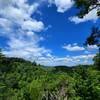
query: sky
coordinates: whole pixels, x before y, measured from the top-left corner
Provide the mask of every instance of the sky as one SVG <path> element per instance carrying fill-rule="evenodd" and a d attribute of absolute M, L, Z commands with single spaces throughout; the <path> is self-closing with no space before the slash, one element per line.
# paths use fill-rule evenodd
<path fill-rule="evenodd" d="M 90 35 L 91 31 L 91 27 L 94 25 L 99 25 L 100 22 L 96 13 L 96 9 L 93 10 L 86 15 L 85 15 L 83 19 L 78 18 L 76 15 L 78 11 L 75 7 L 74 2 L 73 0 L 0 0 L 0 47 L 2 50 L 3 54 L 4 54 L 9 57 L 17 57 L 27 59 L 25 60 L 35 61 L 39 64 L 41 64 L 47 66 L 56 66 L 60 65 L 73 66 L 81 64 L 91 64 L 93 63 L 92 59 L 96 54 L 98 50 L 97 46 L 96 45 L 90 46 L 85 47 L 83 44 L 85 43 L 87 37 Z"/>

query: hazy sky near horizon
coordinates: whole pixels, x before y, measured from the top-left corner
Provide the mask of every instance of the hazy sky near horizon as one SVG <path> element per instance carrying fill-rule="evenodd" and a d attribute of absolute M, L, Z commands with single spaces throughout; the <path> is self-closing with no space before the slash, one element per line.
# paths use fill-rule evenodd
<path fill-rule="evenodd" d="M 99 20 L 97 15 L 96 14 L 96 9 L 93 10 L 82 19 L 81 19 L 76 16 L 77 12 L 77 10 L 74 6 L 74 1 L 72 0 L 0 0 L 0 47 L 5 55 L 11 57 L 20 57 L 29 60 L 34 61 L 34 60 L 38 63 L 49 66 L 64 65 L 71 66 L 79 64 L 92 64 L 93 62 L 92 60 L 96 53 L 98 49 L 97 46 L 88 46 L 87 48 L 83 46 L 84 43 L 87 37 L 90 35 L 92 26 L 95 25 L 99 26 L 100 21 Z"/>

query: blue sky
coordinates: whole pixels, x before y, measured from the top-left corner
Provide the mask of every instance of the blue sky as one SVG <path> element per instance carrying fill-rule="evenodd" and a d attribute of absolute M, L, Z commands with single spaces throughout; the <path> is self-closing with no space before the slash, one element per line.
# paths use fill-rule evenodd
<path fill-rule="evenodd" d="M 49 66 L 64 65 L 71 66 L 79 64 L 89 64 L 93 63 L 92 59 L 95 55 L 98 49 L 96 45 L 92 46 L 88 46 L 86 49 L 83 45 L 86 39 L 90 34 L 91 32 L 90 30 L 93 25 L 99 25 L 99 21 L 97 16 L 96 13 L 96 9 L 93 10 L 82 19 L 81 19 L 76 16 L 77 10 L 74 6 L 74 1 L 72 0 L 6 0 L 0 0 L 0 48 L 2 48 L 3 52 L 6 56 L 13 57 L 20 57 L 29 60 L 34 61 L 34 60 L 38 63 Z"/>

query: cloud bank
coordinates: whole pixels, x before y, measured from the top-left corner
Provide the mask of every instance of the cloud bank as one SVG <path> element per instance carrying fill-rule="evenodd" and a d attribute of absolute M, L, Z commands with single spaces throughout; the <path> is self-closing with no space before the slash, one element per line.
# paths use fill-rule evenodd
<path fill-rule="evenodd" d="M 78 43 L 72 43 L 74 44 L 70 44 L 62 46 L 62 48 L 68 51 L 72 51 L 70 52 L 77 51 L 83 51 L 88 50 L 89 51 L 90 50 L 94 50 L 99 48 L 95 45 L 90 45 L 92 46 L 88 45 L 85 49 L 85 47 L 82 47 L 77 44 Z"/>

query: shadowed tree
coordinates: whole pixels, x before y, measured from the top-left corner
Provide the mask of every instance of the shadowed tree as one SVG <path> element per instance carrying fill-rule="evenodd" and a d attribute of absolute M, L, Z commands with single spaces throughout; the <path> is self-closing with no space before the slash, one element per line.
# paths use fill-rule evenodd
<path fill-rule="evenodd" d="M 75 2 L 76 9 L 77 7 L 79 10 L 78 14 L 77 14 L 79 18 L 82 18 L 87 14 L 94 9 L 96 9 L 97 13 L 97 16 L 100 17 L 100 0 L 74 0 Z M 94 27 L 93 26 L 91 35 L 87 38 L 86 45 L 88 44 L 89 45 L 97 45 L 99 49 L 99 54 L 100 52 L 100 31 L 99 27 Z"/>
<path fill-rule="evenodd" d="M 97 14 L 100 18 L 100 0 L 74 0 L 75 2 L 76 7 L 80 10 L 78 14 L 77 15 L 81 18 L 82 18 L 91 11 L 95 9 L 97 10 Z"/>
<path fill-rule="evenodd" d="M 32 64 L 35 66 L 37 66 L 37 64 L 34 60 Z"/>
<path fill-rule="evenodd" d="M 0 50 L 0 61 L 6 56 L 3 54 L 1 48 Z"/>
<path fill-rule="evenodd" d="M 97 13 L 97 15 L 100 19 L 100 0 L 75 0 L 76 9 L 77 7 L 79 10 L 78 14 L 76 15 L 80 18 L 85 18 L 83 17 L 91 11 L 95 9 L 96 9 Z M 98 54 L 94 57 L 93 61 L 94 59 L 94 63 L 98 70 L 99 68 L 100 70 L 100 31 L 99 27 L 94 27 L 96 26 L 92 27 L 92 31 L 90 36 L 86 39 L 85 45 L 97 45 L 98 49 L 99 49 L 99 53 L 96 53 Z"/>
<path fill-rule="evenodd" d="M 87 39 L 85 44 L 88 45 L 97 45 L 97 46 L 99 49 L 99 54 L 100 52 L 100 31 L 98 27 L 92 27 L 92 31 L 91 34 Z"/>
<path fill-rule="evenodd" d="M 99 71 L 100 69 L 100 53 L 99 53 L 94 57 L 93 61 L 94 59 L 94 64 Z"/>
<path fill-rule="evenodd" d="M 87 38 L 86 43 L 86 45 L 97 45 L 97 46 L 99 50 L 99 51 L 96 56 L 95 56 L 93 60 L 94 60 L 94 64 L 99 71 L 100 69 L 100 31 L 98 27 L 94 27 L 93 26 L 91 35 Z"/>

